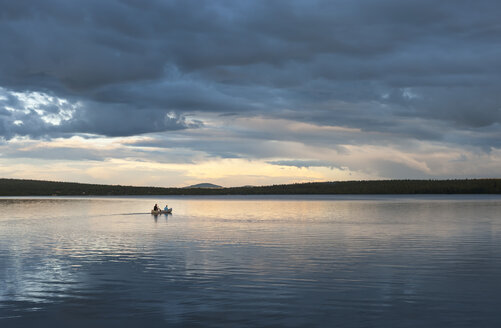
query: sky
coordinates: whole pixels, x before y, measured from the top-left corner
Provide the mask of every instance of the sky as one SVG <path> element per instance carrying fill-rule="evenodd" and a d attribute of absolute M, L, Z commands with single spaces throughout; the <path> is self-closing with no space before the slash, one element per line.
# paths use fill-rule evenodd
<path fill-rule="evenodd" d="M 461 0 L 354 0 L 260 1 L 74 0 L 0 0 L 0 177 L 111 184 L 178 187 L 205 182 L 226 186 L 261 185 L 323 181 L 389 179 L 440 179 L 501 177 L 501 2 L 494 0 L 465 1 Z"/>

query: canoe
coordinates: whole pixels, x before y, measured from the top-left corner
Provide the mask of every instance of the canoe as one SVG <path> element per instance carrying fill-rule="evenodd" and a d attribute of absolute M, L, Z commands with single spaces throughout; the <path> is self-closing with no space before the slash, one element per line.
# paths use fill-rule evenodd
<path fill-rule="evenodd" d="M 163 210 L 156 211 L 152 210 L 151 209 L 151 214 L 155 215 L 162 214 L 168 214 L 172 213 L 172 208 L 169 208 L 167 211 Z"/>

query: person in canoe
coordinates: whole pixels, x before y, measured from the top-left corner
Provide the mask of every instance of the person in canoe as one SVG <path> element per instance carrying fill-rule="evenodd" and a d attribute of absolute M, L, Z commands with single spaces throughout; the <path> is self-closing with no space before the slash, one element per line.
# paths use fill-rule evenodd
<path fill-rule="evenodd" d="M 156 211 L 160 211 L 160 209 L 157 204 L 155 204 L 153 210 L 153 211 L 158 212 Z"/>
<path fill-rule="evenodd" d="M 165 205 L 164 210 L 165 211 L 167 212 L 169 208 L 168 209 L 168 205 Z"/>

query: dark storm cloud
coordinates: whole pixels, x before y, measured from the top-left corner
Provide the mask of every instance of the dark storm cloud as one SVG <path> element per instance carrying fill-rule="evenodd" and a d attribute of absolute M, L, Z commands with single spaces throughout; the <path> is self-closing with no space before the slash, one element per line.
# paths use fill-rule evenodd
<path fill-rule="evenodd" d="M 173 111 L 169 112 L 151 107 L 140 108 L 124 103 L 102 103 L 90 101 L 78 102 L 73 103 L 38 93 L 9 93 L 0 88 L 0 117 L 1 121 L 0 130 L 5 138 L 9 139 L 16 135 L 26 135 L 33 138 L 66 137 L 76 134 L 91 134 L 113 136 L 126 136 L 151 132 L 158 132 L 168 130 L 175 130 L 198 126 L 200 122 L 187 122 L 184 117 Z"/>
<path fill-rule="evenodd" d="M 69 133 L 73 132 L 80 133 L 90 133 L 111 136 L 126 136 L 151 132 L 158 132 L 168 130 L 176 130 L 186 128 L 190 126 L 194 127 L 198 124 L 187 123 L 184 118 L 173 112 L 167 113 L 161 110 L 154 108 L 139 108 L 133 107 L 128 104 L 119 104 L 105 105 L 97 103 L 86 104 L 85 110 L 76 111 L 75 115 L 68 123 L 61 126 L 61 132 Z"/>
<path fill-rule="evenodd" d="M 462 142 L 444 134 L 453 130 L 474 130 L 477 143 L 487 147 L 500 145 L 489 129 L 501 123 L 501 63 L 500 56 L 501 26 L 498 22 L 501 6 L 497 1 L 402 1 L 398 0 L 284 1 L 70 1 L 57 0 L 35 1 L 0 1 L 0 83 L 6 98 L 0 108 L 0 134 L 7 138 L 17 135 L 29 135 L 33 137 L 89 133 L 110 136 L 121 136 L 199 127 L 203 123 L 187 121 L 186 114 L 213 113 L 285 118 L 317 124 L 343 126 L 371 132 L 380 132 L 400 138 Z M 11 111 L 12 92 L 32 92 L 36 91 L 77 104 L 71 115 L 56 125 L 44 121 L 39 111 Z M 44 113 L 63 113 L 60 104 L 47 104 Z"/>

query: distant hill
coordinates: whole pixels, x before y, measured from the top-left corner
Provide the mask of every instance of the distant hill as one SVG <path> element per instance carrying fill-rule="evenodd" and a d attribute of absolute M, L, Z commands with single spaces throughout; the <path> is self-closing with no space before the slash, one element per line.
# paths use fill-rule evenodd
<path fill-rule="evenodd" d="M 87 184 L 77 183 L 33 180 L 5 179 L 0 179 L 0 196 L 61 196 L 124 195 L 244 195 L 331 194 L 501 194 L 501 179 L 422 180 L 381 180 L 302 183 L 281 185 L 238 187 L 225 188 L 209 183 L 199 184 L 184 188 L 139 187 L 133 186 Z"/>
<path fill-rule="evenodd" d="M 217 185 L 209 183 L 199 183 L 201 184 L 197 184 L 185 187 L 186 188 L 201 188 L 216 189 L 220 189 L 224 187 Z"/>

